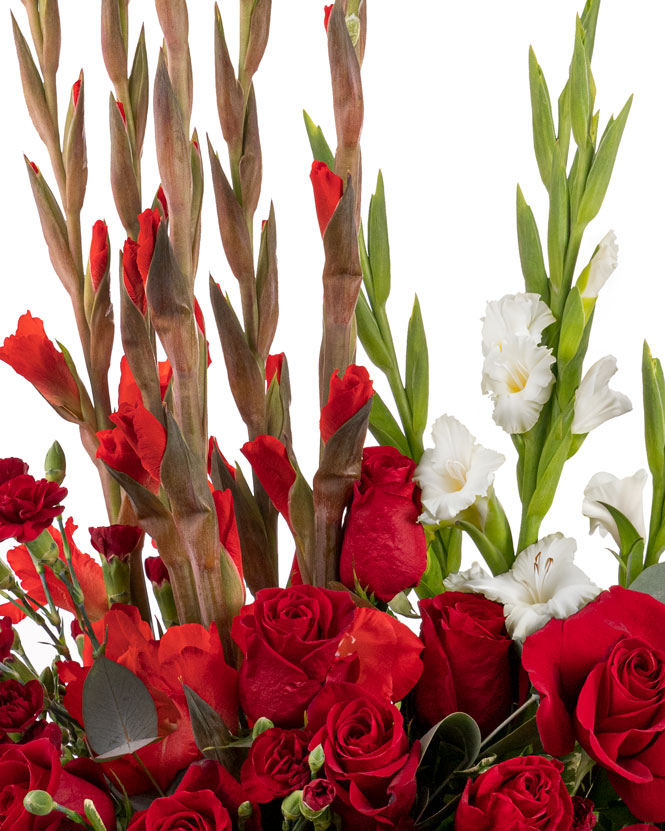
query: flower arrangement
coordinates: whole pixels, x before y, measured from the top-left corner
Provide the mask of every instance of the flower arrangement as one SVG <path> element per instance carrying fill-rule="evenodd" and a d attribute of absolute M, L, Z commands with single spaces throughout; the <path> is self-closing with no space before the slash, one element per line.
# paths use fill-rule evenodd
<path fill-rule="evenodd" d="M 27 110 L 51 160 L 49 173 L 26 158 L 27 173 L 53 268 L 71 300 L 85 368 L 27 311 L 0 348 L 0 359 L 34 385 L 59 416 L 75 425 L 100 481 L 109 523 L 88 529 L 93 558 L 76 545 L 74 519 L 65 516 L 66 455 L 56 441 L 47 452 L 42 477 L 16 456 L 0 458 L 0 541 L 14 541 L 0 567 L 0 829 L 126 831 L 484 830 L 559 831 L 650 829 L 665 826 L 665 563 L 665 382 L 661 365 L 644 346 L 643 373 L 646 449 L 649 469 L 623 479 L 599 472 L 587 484 L 583 509 L 592 530 L 611 537 L 618 566 L 617 585 L 601 591 L 574 562 L 576 542 L 560 534 L 540 535 L 566 463 L 598 426 L 632 408 L 626 396 L 609 388 L 617 364 L 612 355 L 584 367 L 597 298 L 618 263 L 615 234 L 604 235 L 588 263 L 577 263 L 582 241 L 605 197 L 632 101 L 601 125 L 591 67 L 600 0 L 588 0 L 577 22 L 569 75 L 555 107 L 534 52 L 529 58 L 534 151 L 549 204 L 546 234 L 518 188 L 517 229 L 524 290 L 488 302 L 482 328 L 481 391 L 491 399 L 494 420 L 513 441 L 522 516 L 507 517 L 493 482 L 506 457 L 481 445 L 453 414 L 439 415 L 427 442 L 429 371 L 426 334 L 417 297 L 409 320 L 403 372 L 387 311 L 391 279 L 386 197 L 380 174 L 366 221 L 361 216 L 362 67 L 367 33 L 367 0 L 339 0 L 324 9 L 337 137 L 335 151 L 307 114 L 314 202 L 325 255 L 319 376 L 320 440 L 318 469 L 310 484 L 298 464 L 290 417 L 291 387 L 287 355 L 272 352 L 278 317 L 276 210 L 259 225 L 255 217 L 263 183 L 255 75 L 260 68 L 270 31 L 271 0 L 239 0 L 239 59 L 233 65 L 221 10 L 213 7 L 215 91 L 227 162 L 191 128 L 193 84 L 186 0 L 154 0 L 164 39 L 152 84 L 144 32 L 130 51 L 128 0 L 101 0 L 101 52 L 113 90 L 109 104 L 112 192 L 126 236 L 116 263 L 107 222 L 81 227 L 87 176 L 84 73 L 72 85 L 63 127 L 59 127 L 60 20 L 57 0 L 23 0 L 32 45 L 12 19 Z M 231 393 L 247 432 L 243 466 L 226 460 L 236 450 L 211 434 L 207 414 L 209 330 L 194 292 L 202 228 L 203 187 L 208 178 L 214 191 L 221 242 L 240 294 L 239 309 L 211 276 L 210 295 Z M 151 93 L 160 181 L 145 198 L 141 165 Z M 38 669 L 20 627 L 26 618 L 41 630 L 54 650 L 50 664 Z M 278 522 L 282 516 L 296 548 L 286 587 L 278 581 Z M 120 311 L 120 384 L 116 398 L 109 386 L 115 333 L 111 295 Z M 647 530 L 641 493 L 650 478 L 654 496 Z M 384 374 L 393 402 L 380 398 L 371 380 Z M 462 570 L 462 541 L 483 561 Z M 368 360 L 357 360 L 358 339 Z"/>

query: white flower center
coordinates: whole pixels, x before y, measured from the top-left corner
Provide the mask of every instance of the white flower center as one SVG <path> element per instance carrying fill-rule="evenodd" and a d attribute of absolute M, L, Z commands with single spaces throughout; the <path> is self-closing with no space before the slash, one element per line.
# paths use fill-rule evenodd
<path fill-rule="evenodd" d="M 507 389 L 512 393 L 517 393 L 523 391 L 529 379 L 529 370 L 525 364 L 522 361 L 518 360 L 510 366 L 510 371 L 506 383 Z"/>
<path fill-rule="evenodd" d="M 458 492 L 462 490 L 466 484 L 468 471 L 465 465 L 461 462 L 457 460 L 446 460 L 442 476 L 446 490 L 449 492 Z"/>
<path fill-rule="evenodd" d="M 545 585 L 549 573 L 554 562 L 553 557 L 548 557 L 542 563 L 542 552 L 539 551 L 534 558 L 533 567 L 533 579 L 524 578 L 520 581 L 523 587 L 525 588 L 534 604 L 546 603 L 553 598 L 550 590 L 546 590 Z"/>

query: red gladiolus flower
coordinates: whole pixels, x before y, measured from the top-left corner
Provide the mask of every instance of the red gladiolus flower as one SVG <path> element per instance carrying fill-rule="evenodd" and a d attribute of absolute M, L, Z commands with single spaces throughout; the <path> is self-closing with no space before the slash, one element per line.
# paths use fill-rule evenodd
<path fill-rule="evenodd" d="M 91 543 L 94 549 L 108 561 L 113 557 L 117 557 L 122 561 L 127 561 L 131 553 L 136 549 L 143 533 L 141 527 L 116 524 L 108 526 L 94 527 L 89 528 Z"/>
<path fill-rule="evenodd" d="M 266 362 L 265 375 L 267 388 L 269 387 L 273 377 L 277 376 L 277 382 L 280 383 L 283 362 L 286 354 L 282 352 L 274 355 L 268 355 Z"/>
<path fill-rule="evenodd" d="M 79 95 L 80 97 L 81 80 L 79 79 L 73 84 L 72 89 L 72 96 L 74 108 L 76 108 L 78 103 Z"/>
<path fill-rule="evenodd" d="M 160 587 L 166 582 L 170 583 L 170 577 L 166 566 L 160 556 L 147 557 L 144 564 L 146 576 L 155 586 Z"/>
<path fill-rule="evenodd" d="M 49 482 L 45 479 L 36 480 L 27 473 L 9 480 L 0 487 L 0 541 L 14 537 L 20 542 L 29 542 L 34 540 L 51 524 L 53 519 L 63 513 L 64 507 L 59 504 L 67 494 L 67 489 L 60 487 L 56 482 Z"/>
<path fill-rule="evenodd" d="M 127 358 L 123 355 L 121 359 L 120 370 L 120 381 L 118 391 L 118 399 L 119 405 L 126 404 L 132 405 L 139 404 L 143 404 L 143 400 L 142 395 L 129 366 Z M 158 362 L 158 371 L 160 386 L 160 393 L 163 400 L 172 376 L 172 369 L 168 360 Z"/>
<path fill-rule="evenodd" d="M 288 501 L 290 491 L 296 479 L 296 472 L 290 461 L 285 447 L 279 440 L 271 436 L 259 436 L 254 440 L 245 444 L 241 451 L 249 461 L 260 482 L 276 508 L 284 517 L 290 526 L 289 505 Z"/>
<path fill-rule="evenodd" d="M 9 458 L 0 459 L 0 485 L 14 478 L 28 473 L 29 465 L 22 460 L 16 457 L 7 457 Z"/>
<path fill-rule="evenodd" d="M 333 8 L 333 4 L 324 6 L 324 25 L 326 32 L 328 29 L 329 21 L 331 13 Z"/>
<path fill-rule="evenodd" d="M 108 237 L 108 231 L 106 223 L 102 220 L 97 220 L 93 226 L 89 258 L 90 268 L 90 272 L 93 288 L 96 292 L 108 269 L 109 248 Z"/>
<path fill-rule="evenodd" d="M 128 238 L 125 242 L 123 249 L 122 261 L 123 279 L 124 285 L 130 298 L 136 307 L 145 315 L 147 308 L 144 283 L 138 266 L 137 259 L 139 247 L 136 242 Z"/>
<path fill-rule="evenodd" d="M 219 454 L 226 468 L 229 472 L 234 481 L 236 477 L 236 470 L 227 460 L 222 453 L 215 437 L 211 436 L 208 443 L 208 452 L 207 469 L 208 475 L 211 475 L 213 455 L 215 451 Z"/>
<path fill-rule="evenodd" d="M 237 672 L 225 663 L 222 646 L 214 623 L 209 630 L 197 623 L 170 627 L 160 640 L 153 640 L 149 625 L 141 619 L 136 607 L 116 604 L 104 618 L 93 625 L 100 642 L 106 637 L 106 657 L 128 668 L 143 681 L 156 704 L 158 717 L 158 733 L 162 740 L 139 750 L 137 754 L 162 789 L 166 790 L 177 773 L 202 757 L 194 740 L 183 684 L 190 687 L 217 711 L 231 733 L 236 734 L 238 730 Z M 83 684 L 93 660 L 92 646 L 86 638 L 83 668 L 77 662 L 61 662 L 58 666 L 61 681 L 67 685 L 63 702 L 69 713 L 85 727 L 82 709 Z M 151 787 L 142 767 L 131 755 L 102 764 L 112 782 L 118 780 L 130 795 L 143 792 Z"/>
<path fill-rule="evenodd" d="M 96 455 L 112 468 L 128 475 L 155 493 L 159 489 L 161 461 L 166 447 L 166 430 L 154 416 L 141 404 L 137 403 L 132 405 L 121 403 L 118 411 L 110 415 L 110 419 L 116 426 L 112 429 L 100 431 L 96 434 L 100 442 Z"/>
<path fill-rule="evenodd" d="M 321 437 L 325 443 L 333 436 L 336 431 L 359 411 L 370 399 L 374 392 L 372 382 L 366 369 L 361 366 L 349 365 L 341 378 L 337 369 L 331 376 L 328 400 L 321 411 L 320 426 Z"/>
<path fill-rule="evenodd" d="M 157 233 L 161 220 L 160 211 L 156 208 L 144 210 L 139 216 L 138 214 L 139 228 L 140 228 L 137 240 L 138 245 L 137 258 L 137 265 L 144 284 L 146 283 L 154 251 L 154 247 Z"/>
<path fill-rule="evenodd" d="M 313 161 L 310 176 L 313 188 L 316 211 L 322 237 L 343 194 L 344 188 L 343 180 L 329 169 L 325 162 Z"/>
<path fill-rule="evenodd" d="M 168 208 L 167 200 L 162 186 L 160 183 L 157 193 L 156 197 L 160 204 L 162 208 L 164 218 L 168 220 L 169 215 Z"/>
<path fill-rule="evenodd" d="M 116 101 L 116 104 L 121 115 L 124 124 L 127 125 L 125 110 L 123 103 L 119 101 Z"/>
<path fill-rule="evenodd" d="M 233 562 L 242 580 L 243 573 L 242 564 L 242 556 L 236 521 L 233 503 L 233 496 L 231 490 L 213 491 L 213 498 L 217 515 L 220 542 Z"/>
<path fill-rule="evenodd" d="M 32 317 L 29 311 L 19 318 L 16 334 L 6 338 L 0 350 L 0 360 L 8 364 L 20 375 L 29 380 L 41 394 L 52 406 L 63 408 L 76 421 L 82 420 L 80 393 L 75 379 L 67 365 L 63 353 L 56 350 L 53 344 L 46 335 L 42 319 Z"/>

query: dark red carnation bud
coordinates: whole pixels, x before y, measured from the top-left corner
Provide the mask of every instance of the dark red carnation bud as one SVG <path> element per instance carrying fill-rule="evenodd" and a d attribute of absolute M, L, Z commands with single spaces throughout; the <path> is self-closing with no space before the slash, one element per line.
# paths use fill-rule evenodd
<path fill-rule="evenodd" d="M 597 823 L 597 817 L 594 811 L 594 805 L 593 801 L 577 796 L 572 796 L 573 808 L 573 819 L 571 831 L 591 831 Z"/>
<path fill-rule="evenodd" d="M 45 479 L 37 480 L 27 474 L 11 479 L 0 486 L 0 541 L 14 537 L 20 542 L 29 542 L 34 540 L 52 523 L 53 519 L 63 512 L 64 506 L 58 504 L 67 496 L 67 489 Z"/>
<path fill-rule="evenodd" d="M 28 464 L 16 457 L 7 457 L 9 458 L 0 459 L 0 486 L 9 480 L 28 473 Z"/>
<path fill-rule="evenodd" d="M 81 80 L 79 79 L 73 84 L 72 89 L 72 96 L 74 108 L 76 108 L 80 94 Z"/>
<path fill-rule="evenodd" d="M 273 377 L 276 375 L 278 384 L 281 380 L 281 374 L 285 353 L 281 353 L 267 356 L 266 363 L 265 374 L 267 387 L 269 387 Z"/>
<path fill-rule="evenodd" d="M 141 538 L 142 529 L 136 526 L 114 524 L 109 526 L 89 527 L 92 547 L 108 561 L 115 556 L 124 562 L 128 560 L 130 555 L 136 548 Z"/>
<path fill-rule="evenodd" d="M 138 243 L 129 238 L 125 242 L 123 250 L 122 262 L 123 278 L 124 285 L 131 300 L 144 316 L 147 308 L 144 284 L 137 262 L 137 257 L 139 248 Z"/>
<path fill-rule="evenodd" d="M 123 103 L 119 101 L 116 101 L 117 106 L 120 113 L 123 121 L 126 127 L 127 122 L 126 120 L 125 109 Z"/>
<path fill-rule="evenodd" d="M 166 582 L 170 583 L 170 577 L 167 569 L 161 557 L 157 556 L 146 558 L 144 566 L 145 568 L 146 575 L 151 582 L 158 587 L 160 587 Z"/>
<path fill-rule="evenodd" d="M 346 369 L 343 376 L 339 377 L 339 371 L 335 370 L 331 376 L 328 401 L 321 411 L 320 426 L 321 436 L 324 442 L 328 441 L 336 431 L 362 408 L 370 399 L 374 392 L 372 382 L 367 371 L 363 366 L 349 365 Z"/>
<path fill-rule="evenodd" d="M 70 627 L 71 637 L 75 640 L 79 637 L 85 635 L 77 619 L 75 617 L 71 623 Z"/>
<path fill-rule="evenodd" d="M 0 661 L 4 662 L 9 658 L 14 640 L 14 633 L 12 625 L 12 621 L 10 617 L 2 617 L 0 620 Z"/>
<path fill-rule="evenodd" d="M 93 287 L 96 292 L 107 271 L 108 267 L 109 246 L 108 241 L 108 231 L 106 223 L 102 220 L 97 220 L 94 224 L 92 230 L 92 235 L 89 258 L 90 268 L 90 273 Z"/>
<path fill-rule="evenodd" d="M 163 211 L 163 215 L 165 219 L 168 219 L 169 214 L 167 200 L 161 183 L 157 192 L 157 199 L 160 203 Z"/>
<path fill-rule="evenodd" d="M 313 188 L 316 211 L 322 237 L 343 194 L 344 187 L 342 179 L 330 170 L 325 163 L 318 161 L 313 161 L 310 176 Z"/>
<path fill-rule="evenodd" d="M 305 806 L 312 811 L 320 811 L 332 804 L 335 796 L 335 790 L 332 784 L 328 779 L 320 778 L 312 781 L 306 784 L 303 789 L 302 799 Z"/>
<path fill-rule="evenodd" d="M 333 4 L 324 6 L 324 26 L 326 31 L 328 30 L 328 26 L 331 13 L 333 8 Z"/>

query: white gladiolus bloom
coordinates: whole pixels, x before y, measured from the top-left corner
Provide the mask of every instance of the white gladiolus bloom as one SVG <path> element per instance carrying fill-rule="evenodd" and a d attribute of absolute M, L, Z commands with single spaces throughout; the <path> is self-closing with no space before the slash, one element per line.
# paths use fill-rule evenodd
<path fill-rule="evenodd" d="M 576 545 L 575 541 L 560 534 L 553 534 L 528 547 L 520 553 L 509 571 L 495 577 L 471 579 L 460 590 L 482 594 L 489 599 L 503 604 L 507 630 L 513 639 L 522 641 L 529 635 L 541 628 L 552 618 L 565 619 L 578 611 L 602 591 L 573 562 Z"/>
<path fill-rule="evenodd" d="M 455 591 L 468 592 L 467 586 L 470 581 L 481 579 L 490 579 L 491 577 L 480 565 L 476 560 L 469 569 L 449 575 L 449 576 L 442 581 L 446 589 L 450 591 Z"/>
<path fill-rule="evenodd" d="M 499 300 L 488 302 L 482 328 L 482 353 L 486 357 L 493 348 L 501 348 L 506 341 L 515 336 L 530 337 L 535 343 L 539 343 L 543 330 L 556 321 L 549 308 L 536 293 L 520 293 L 505 296 Z"/>
<path fill-rule="evenodd" d="M 555 379 L 550 366 L 556 361 L 551 350 L 544 346 L 539 346 L 530 337 L 520 336 L 507 340 L 501 348 L 492 350 L 485 359 L 483 368 L 482 391 L 490 395 L 495 405 L 493 415 L 495 422 L 510 434 L 524 433 L 533 427 L 537 421 L 543 406 L 549 399 Z"/>
<path fill-rule="evenodd" d="M 631 523 L 641 537 L 646 538 L 643 507 L 643 490 L 647 480 L 647 472 L 643 468 L 631 476 L 620 479 L 609 473 L 601 472 L 594 475 L 584 490 L 583 514 L 590 520 L 590 534 L 598 530 L 603 537 L 610 533 L 619 547 L 621 544 L 617 526 L 609 511 L 601 503 L 610 505 L 622 513 Z"/>
<path fill-rule="evenodd" d="M 576 393 L 574 417 L 572 427 L 573 434 L 586 434 L 606 421 L 631 411 L 632 404 L 629 398 L 625 395 L 609 388 L 609 381 L 617 371 L 617 359 L 609 354 L 592 365 L 583 378 Z"/>
<path fill-rule="evenodd" d="M 504 456 L 479 445 L 466 427 L 453 417 L 444 414 L 433 424 L 432 435 L 435 446 L 424 452 L 413 478 L 422 490 L 421 498 L 424 511 L 420 518 L 421 523 L 430 524 L 452 520 L 463 511 L 473 505 L 479 497 L 485 497 L 493 481 L 495 472 L 505 460 Z"/>
<path fill-rule="evenodd" d="M 595 299 L 617 266 L 618 262 L 618 247 L 615 234 L 611 229 L 602 240 L 590 263 L 586 283 L 581 290 L 581 298 Z"/>

